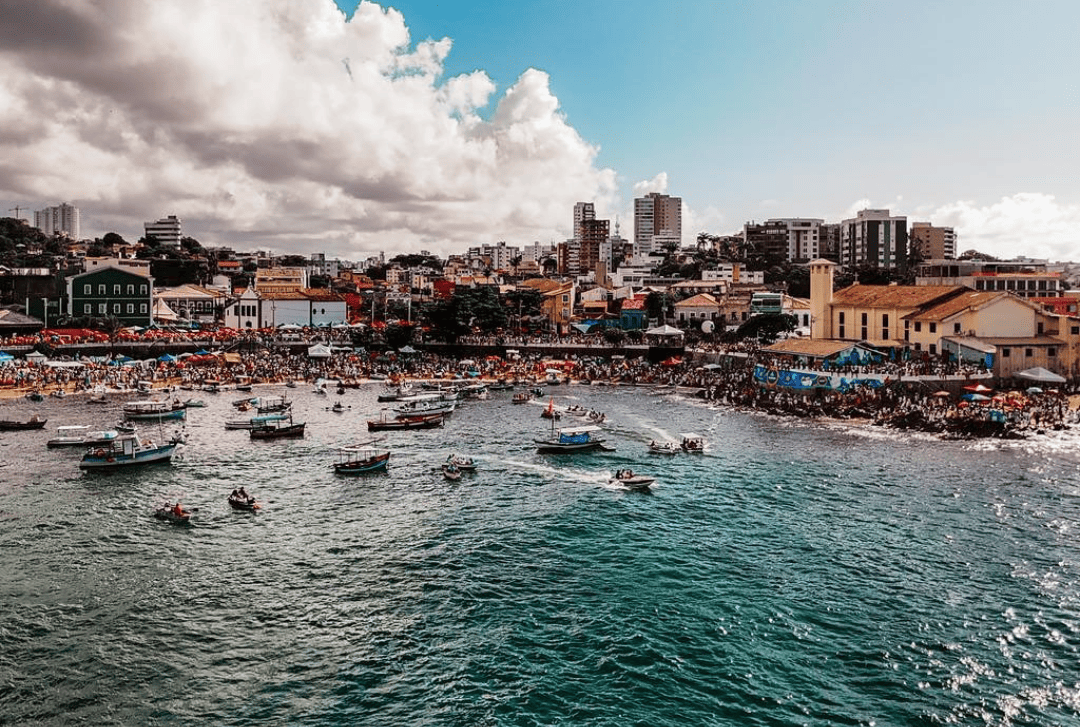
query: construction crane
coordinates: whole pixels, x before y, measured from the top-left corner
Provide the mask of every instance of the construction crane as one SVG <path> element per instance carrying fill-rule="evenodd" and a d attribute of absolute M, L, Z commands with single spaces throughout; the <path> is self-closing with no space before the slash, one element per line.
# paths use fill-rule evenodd
<path fill-rule="evenodd" d="M 15 213 L 15 218 L 17 219 L 21 219 L 20 215 L 20 211 L 27 208 L 22 208 L 18 206 L 17 207 L 9 209 L 8 211 L 16 212 Z"/>

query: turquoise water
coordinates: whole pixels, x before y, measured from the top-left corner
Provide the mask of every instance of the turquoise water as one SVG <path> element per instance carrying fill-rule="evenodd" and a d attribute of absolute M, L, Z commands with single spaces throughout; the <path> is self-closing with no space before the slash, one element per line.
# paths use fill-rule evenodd
<path fill-rule="evenodd" d="M 391 465 L 384 475 L 335 477 L 333 447 L 369 437 L 362 422 L 378 413 L 375 386 L 339 397 L 351 408 L 339 415 L 325 409 L 334 399 L 295 389 L 297 419 L 309 422 L 305 440 L 251 443 L 245 431 L 224 431 L 231 394 L 205 395 L 209 407 L 189 411 L 188 444 L 175 464 L 107 475 L 78 473 L 77 453 L 45 449 L 50 432 L 4 433 L 0 447 L 0 724 L 360 725 L 1080 725 L 1080 430 L 1024 442 L 944 442 L 840 424 L 784 421 L 705 407 L 699 402 L 638 388 L 553 387 L 558 400 L 604 411 L 612 454 L 536 455 L 531 440 L 547 431 L 540 404 L 512 405 L 509 391 L 462 405 L 444 430 L 386 433 Z M 55 424 L 108 423 L 120 412 L 66 399 L 37 405 Z M 650 457 L 648 440 L 698 433 L 710 443 L 703 456 Z M 611 471 L 623 466 L 658 477 L 652 494 L 627 492 L 606 483 Z M 177 527 L 151 518 L 154 504 L 177 497 L 196 510 L 193 527 Z M 453 451 L 474 456 L 481 468 L 456 483 L 443 479 L 437 465 Z M 266 504 L 256 515 L 231 512 L 224 498 L 242 483 Z M 29 413 L 21 401 L 4 412 Z"/>

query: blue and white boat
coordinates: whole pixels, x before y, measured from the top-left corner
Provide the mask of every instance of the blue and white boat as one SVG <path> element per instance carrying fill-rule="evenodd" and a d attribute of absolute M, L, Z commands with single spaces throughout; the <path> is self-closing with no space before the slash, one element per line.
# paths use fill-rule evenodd
<path fill-rule="evenodd" d="M 174 441 L 155 443 L 149 439 L 143 440 L 134 432 L 119 435 L 106 443 L 100 444 L 87 450 L 79 464 L 80 468 L 85 470 L 96 469 L 114 469 L 127 466 L 170 462 L 178 443 Z"/>
<path fill-rule="evenodd" d="M 287 413 L 274 413 L 272 414 L 263 414 L 244 419 L 227 420 L 225 423 L 225 429 L 251 429 L 266 425 L 269 423 L 283 420 L 290 419 L 291 415 Z"/>
<path fill-rule="evenodd" d="M 161 421 L 185 419 L 186 409 L 185 403 L 175 400 L 144 400 L 127 402 L 123 407 L 123 414 L 125 419 L 139 421 Z"/>
<path fill-rule="evenodd" d="M 582 426 L 578 427 L 554 429 L 550 437 L 535 440 L 538 453 L 571 453 L 584 452 L 602 449 L 607 449 L 604 438 L 598 434 L 600 428 L 596 426 Z"/>

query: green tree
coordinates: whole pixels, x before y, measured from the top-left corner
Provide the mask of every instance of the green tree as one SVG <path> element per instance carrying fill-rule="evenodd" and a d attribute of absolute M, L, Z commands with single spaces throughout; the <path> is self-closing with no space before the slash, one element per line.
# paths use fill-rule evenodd
<path fill-rule="evenodd" d="M 626 332 L 619 328 L 613 327 L 605 327 L 603 331 L 603 336 L 606 341 L 614 345 L 621 345 L 626 338 Z"/>
<path fill-rule="evenodd" d="M 392 349 L 398 349 L 410 343 L 413 339 L 415 326 L 404 323 L 389 324 L 384 331 L 384 335 L 387 346 Z"/>
<path fill-rule="evenodd" d="M 667 305 L 667 298 L 666 294 L 655 291 L 651 291 L 646 297 L 645 302 L 645 309 L 646 313 L 651 319 L 664 320 L 664 315 Z"/>
<path fill-rule="evenodd" d="M 119 246 L 123 246 L 127 244 L 123 237 L 117 233 L 113 232 L 108 232 L 103 237 L 101 242 L 106 246 L 112 248 Z"/>
<path fill-rule="evenodd" d="M 797 326 L 797 320 L 794 316 L 787 314 L 770 313 L 752 316 L 736 330 L 735 335 L 738 340 L 744 340 L 749 338 L 756 339 L 761 345 L 767 345 L 776 341 L 782 333 L 788 333 L 795 330 Z"/>

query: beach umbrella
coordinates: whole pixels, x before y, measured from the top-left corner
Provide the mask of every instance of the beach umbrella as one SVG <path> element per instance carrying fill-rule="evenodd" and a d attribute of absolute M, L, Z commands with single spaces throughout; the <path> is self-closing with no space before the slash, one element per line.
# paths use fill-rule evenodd
<path fill-rule="evenodd" d="M 976 402 L 989 401 L 991 398 L 979 393 L 969 393 L 962 396 L 962 399 L 969 402 Z"/>
<path fill-rule="evenodd" d="M 1026 389 L 1027 394 L 1039 394 L 1044 393 L 1042 389 L 1038 387 L 1033 386 Z"/>
<path fill-rule="evenodd" d="M 176 361 L 176 358 L 170 354 L 166 353 L 160 356 L 159 356 L 157 360 L 163 362 L 172 362 Z"/>
<path fill-rule="evenodd" d="M 951 394 L 949 391 L 941 390 L 932 394 L 933 397 L 940 398 L 945 398 L 951 396 Z"/>
<path fill-rule="evenodd" d="M 992 389 L 980 383 L 974 386 L 968 386 L 964 387 L 964 390 L 975 393 L 980 394 L 992 391 Z"/>

